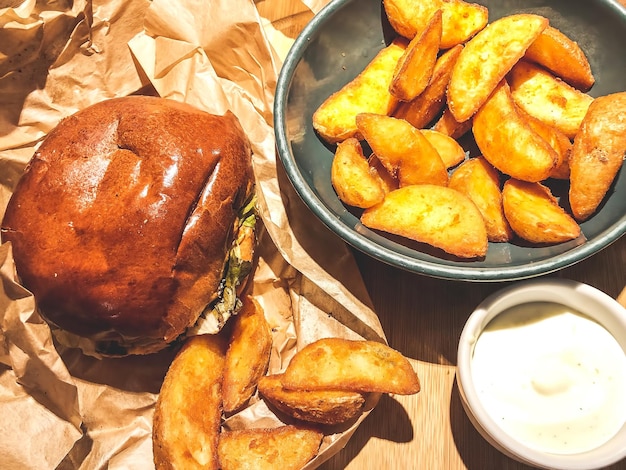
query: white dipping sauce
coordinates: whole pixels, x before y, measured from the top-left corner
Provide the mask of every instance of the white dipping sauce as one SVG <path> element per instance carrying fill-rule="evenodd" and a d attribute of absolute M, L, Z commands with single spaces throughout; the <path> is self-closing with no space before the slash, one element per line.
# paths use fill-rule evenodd
<path fill-rule="evenodd" d="M 472 360 L 472 373 L 476 389 L 487 412 L 498 425 L 510 435 L 531 448 L 552 453 L 569 454 L 586 451 L 597 447 L 612 438 L 626 422 L 626 355 L 614 337 L 601 325 L 580 313 L 559 304 L 546 302 L 535 302 L 508 309 L 490 322 L 476 342 Z"/>

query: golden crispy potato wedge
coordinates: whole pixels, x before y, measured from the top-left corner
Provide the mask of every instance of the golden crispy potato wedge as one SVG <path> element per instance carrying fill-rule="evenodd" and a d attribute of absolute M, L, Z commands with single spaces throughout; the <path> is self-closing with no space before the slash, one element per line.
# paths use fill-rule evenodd
<path fill-rule="evenodd" d="M 471 3 L 460 0 L 442 0 L 441 7 L 443 14 L 443 23 L 441 49 L 449 49 L 459 44 L 463 44 L 486 26 L 488 21 L 488 9 L 482 5 L 475 3 Z"/>
<path fill-rule="evenodd" d="M 400 101 L 392 115 L 406 120 L 418 129 L 424 128 L 435 119 L 445 106 L 446 93 L 452 69 L 457 58 L 463 47 L 462 45 L 458 45 L 444 52 L 437 60 L 429 83 L 425 90 L 414 99 L 410 101 Z"/>
<path fill-rule="evenodd" d="M 423 92 L 430 82 L 437 59 L 441 37 L 441 31 L 442 17 L 441 10 L 437 10 L 427 24 L 424 30 L 416 35 L 409 43 L 403 55 L 398 61 L 390 87 L 390 93 L 400 101 L 410 101 Z"/>
<path fill-rule="evenodd" d="M 548 188 L 540 183 L 533 183 L 512 179 L 505 181 L 502 193 L 504 213 L 514 232 L 521 238 L 530 242 L 540 244 L 551 244 L 560 243 L 577 238 L 581 233 L 580 227 L 576 222 L 558 203 Z"/>
<path fill-rule="evenodd" d="M 441 49 L 448 49 L 465 42 L 479 31 L 484 28 L 488 21 L 488 11 L 486 7 L 473 3 L 468 3 L 461 0 L 383 0 L 384 8 L 390 23 L 396 32 L 405 37 L 410 39 L 423 30 L 435 11 L 442 9 L 442 26 Z"/>
<path fill-rule="evenodd" d="M 595 212 L 605 196 L 623 163 L 626 153 L 626 92 L 620 92 L 596 98 L 590 107 L 575 138 L 569 162 L 571 172 L 570 179 L 569 201 L 574 217 L 580 221 L 586 220 Z"/>
<path fill-rule="evenodd" d="M 572 87 L 563 81 L 557 78 L 547 70 L 527 61 L 521 60 L 513 68 L 507 77 L 513 97 L 516 103 L 529 114 L 546 123 L 555 127 L 565 134 L 568 138 L 573 139 L 576 134 L 585 115 L 594 98 Z"/>
<path fill-rule="evenodd" d="M 263 377 L 259 382 L 259 393 L 277 409 L 289 416 L 304 421 L 329 425 L 341 424 L 352 419 L 361 413 L 365 400 L 364 394 L 359 392 L 335 390 L 316 390 L 312 391 L 300 390 L 289 390 L 284 388 L 282 382 L 282 373 Z"/>
<path fill-rule="evenodd" d="M 569 141 L 568 149 L 561 148 L 560 153 L 558 150 L 557 153 L 563 154 L 564 158 L 560 160 L 560 162 L 551 172 L 549 176 L 550 178 L 562 180 L 568 180 L 570 177 L 569 158 L 570 152 L 572 145 Z"/>
<path fill-rule="evenodd" d="M 486 255 L 488 243 L 487 234 L 484 220 L 476 205 L 466 196 L 456 190 L 444 186 L 428 185 L 414 185 L 401 188 L 386 195 L 383 202 L 364 211 L 360 220 L 365 226 L 401 236 L 434 246 L 458 257 L 465 258 L 477 258 Z"/>
<path fill-rule="evenodd" d="M 542 138 L 530 126 L 518 112 L 506 81 L 502 80 L 487 101 L 474 116 L 472 128 L 476 142 L 484 157 L 495 167 L 502 172 L 517 179 L 534 182 L 541 181 L 547 178 L 557 163 L 559 157 L 554 149 Z"/>
<path fill-rule="evenodd" d="M 450 168 L 456 166 L 464 160 L 466 155 L 462 146 L 453 138 L 443 133 L 430 129 L 422 129 L 421 132 L 437 151 L 443 161 L 446 168 Z"/>
<path fill-rule="evenodd" d="M 449 187 L 455 189 L 469 197 L 480 211 L 485 221 L 488 240 L 494 242 L 507 242 L 513 237 L 513 233 L 504 215 L 501 190 L 500 175 L 497 170 L 482 157 L 476 157 L 465 161 L 454 171 L 450 179 Z"/>
<path fill-rule="evenodd" d="M 378 179 L 385 194 L 399 188 L 399 184 L 397 179 L 389 173 L 380 160 L 374 153 L 368 158 L 368 162 L 370 167 L 370 172 Z"/>
<path fill-rule="evenodd" d="M 424 183 L 447 185 L 448 175 L 445 165 L 436 150 L 420 131 L 404 120 L 376 114 L 364 113 L 357 116 L 356 121 L 358 129 L 377 157 L 391 174 L 397 177 L 400 186 Z"/>
<path fill-rule="evenodd" d="M 472 128 L 473 120 L 471 118 L 463 122 L 458 122 L 446 106 L 441 116 L 433 127 L 433 130 L 446 134 L 455 139 L 458 139 L 467 133 Z"/>
<path fill-rule="evenodd" d="M 548 26 L 526 51 L 524 58 L 543 66 L 574 87 L 583 91 L 589 90 L 596 83 L 586 56 L 578 44 L 555 27 Z"/>
<path fill-rule="evenodd" d="M 299 470 L 318 454 L 323 435 L 321 431 L 288 425 L 276 428 L 248 429 L 224 432 L 220 435 L 219 446 L 219 459 L 222 470 Z"/>
<path fill-rule="evenodd" d="M 523 56 L 527 49 L 548 25 L 548 20 L 542 16 L 530 14 L 513 14 L 499 19 L 489 24 L 469 41 L 465 45 L 456 62 L 452 72 L 447 94 L 448 106 L 457 121 L 462 122 L 472 117 L 487 99 L 491 93 L 519 59 Z"/>
<path fill-rule="evenodd" d="M 523 117 L 533 130 L 543 138 L 555 151 L 558 157 L 557 161 L 554 168 L 550 173 L 549 177 L 557 179 L 569 179 L 569 164 L 568 166 L 569 155 L 571 151 L 572 143 L 568 137 L 555 127 L 548 124 L 530 115 L 518 106 L 516 109 Z"/>
<path fill-rule="evenodd" d="M 372 341 L 351 340 L 333 337 L 321 339 L 307 345 L 296 353 L 292 358 L 283 374 L 282 381 L 284 388 L 296 390 L 334 390 L 389 393 L 405 395 L 417 393 L 420 389 L 419 379 L 408 360 L 399 352 L 384 344 Z"/>
<path fill-rule="evenodd" d="M 181 468 L 190 469 L 219 469 L 218 453 L 217 455 L 222 408 L 222 376 L 224 368 L 227 345 L 226 337 L 220 335 L 200 335 L 188 339 L 169 367 L 163 382 L 154 413 L 152 438 L 154 462 L 157 470 Z"/>
<path fill-rule="evenodd" d="M 265 318 L 263 308 L 253 297 L 247 296 L 243 300 L 243 307 L 233 320 L 233 328 L 227 353 L 223 378 L 223 410 L 228 413 L 235 411 L 242 407 L 250 398 L 254 394 L 259 378 L 265 374 L 269 362 L 272 346 L 272 337 L 270 328 Z"/>
<path fill-rule="evenodd" d="M 330 143 L 340 142 L 350 137 L 355 137 L 357 133 L 355 118 L 357 114 L 365 112 L 384 114 L 390 114 L 396 106 L 398 100 L 389 93 L 389 87 L 398 61 L 406 49 L 406 40 L 397 39 L 378 53 L 358 76 L 339 90 L 327 98 L 318 108 L 313 115 L 313 127 L 323 139 Z"/>
<path fill-rule="evenodd" d="M 381 179 L 377 172 L 371 168 L 364 156 L 360 142 L 355 138 L 350 138 L 338 144 L 331 166 L 331 182 L 340 200 L 348 205 L 361 208 L 371 207 L 383 200 L 385 193 Z"/>

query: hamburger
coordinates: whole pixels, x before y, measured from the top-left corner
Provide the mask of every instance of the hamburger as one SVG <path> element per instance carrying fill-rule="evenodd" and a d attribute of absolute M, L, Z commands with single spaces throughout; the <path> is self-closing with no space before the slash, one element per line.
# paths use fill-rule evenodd
<path fill-rule="evenodd" d="M 251 270 L 255 243 L 254 180 L 249 142 L 235 114 L 213 115 L 183 103 L 157 97 L 132 96 L 101 101 L 64 119 L 47 135 L 28 164 L 9 201 L 1 226 L 2 242 L 11 242 L 17 273 L 22 284 L 33 294 L 42 317 L 71 344 L 89 344 L 96 354 L 106 356 L 152 353 L 163 349 L 205 320 L 218 330 L 240 305 L 237 298 Z"/>

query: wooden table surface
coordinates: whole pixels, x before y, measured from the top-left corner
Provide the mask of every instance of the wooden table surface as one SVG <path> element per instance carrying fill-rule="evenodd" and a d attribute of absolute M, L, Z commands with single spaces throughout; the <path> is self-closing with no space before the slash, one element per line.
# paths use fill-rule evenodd
<path fill-rule="evenodd" d="M 487 296 L 504 285 L 500 283 L 469 283 L 434 279 L 402 271 L 355 252 L 357 261 L 390 345 L 410 358 L 421 380 L 422 390 L 415 396 L 385 396 L 357 430 L 344 449 L 320 468 L 326 470 L 351 469 L 355 470 L 382 469 L 461 469 L 480 470 L 501 469 L 520 470 L 530 468 L 506 457 L 490 446 L 473 427 L 462 408 L 455 379 L 455 362 L 459 335 L 470 312 Z M 617 298 L 626 284 L 626 236 L 592 257 L 553 275 L 587 283 Z M 261 14 L 268 19 L 278 19 L 273 25 L 288 38 L 295 38 L 300 29 L 312 16 L 298 0 L 263 0 L 256 3 Z M 626 461 L 610 468 L 626 469 Z M 619 1 L 626 6 L 626 0 Z"/>

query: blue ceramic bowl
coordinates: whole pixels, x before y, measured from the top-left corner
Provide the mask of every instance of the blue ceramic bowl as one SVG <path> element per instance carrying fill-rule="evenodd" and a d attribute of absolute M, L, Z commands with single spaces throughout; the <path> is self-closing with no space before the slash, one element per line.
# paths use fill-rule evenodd
<path fill-rule="evenodd" d="M 409 271 L 435 277 L 472 281 L 504 281 L 528 278 L 552 272 L 574 264 L 592 255 L 618 239 L 626 232 L 626 170 L 622 169 L 602 206 L 594 216 L 580 225 L 587 241 L 576 240 L 552 246 L 531 246 L 521 243 L 490 243 L 486 257 L 480 260 L 465 261 L 450 257 L 422 245 L 376 232 L 362 225 L 357 211 L 347 207 L 338 199 L 331 184 L 330 171 L 334 148 L 321 140 L 312 127 L 312 114 L 327 97 L 355 77 L 382 47 L 389 43 L 395 34 L 387 22 L 381 0 L 334 0 L 314 17 L 298 37 L 287 56 L 277 82 L 274 123 L 279 156 L 296 191 L 313 214 L 347 243 L 378 260 Z M 626 10 L 614 0 L 494 0 L 476 2 L 488 6 L 490 22 L 508 14 L 520 12 L 538 13 L 549 18 L 550 23 L 578 42 L 588 56 L 596 82 L 589 94 L 596 96 L 626 90 L 626 55 L 623 50 L 626 39 Z"/>

